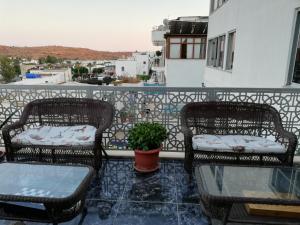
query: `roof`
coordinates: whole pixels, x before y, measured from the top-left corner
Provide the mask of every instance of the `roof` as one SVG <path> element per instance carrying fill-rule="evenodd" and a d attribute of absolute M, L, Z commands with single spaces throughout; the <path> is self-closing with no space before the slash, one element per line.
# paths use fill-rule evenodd
<path fill-rule="evenodd" d="M 169 30 L 171 30 L 167 33 L 166 33 L 165 37 L 169 36 L 178 35 L 207 35 L 208 22 L 195 22 L 187 21 L 171 20 L 173 21 L 169 21 Z"/>

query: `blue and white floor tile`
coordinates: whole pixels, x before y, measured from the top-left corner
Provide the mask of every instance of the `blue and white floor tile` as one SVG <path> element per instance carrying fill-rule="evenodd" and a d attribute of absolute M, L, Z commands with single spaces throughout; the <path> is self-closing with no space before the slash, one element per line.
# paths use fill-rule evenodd
<path fill-rule="evenodd" d="M 175 160 L 162 160 L 160 164 L 160 170 L 150 174 L 141 174 L 134 171 L 133 166 L 133 160 L 125 159 L 113 159 L 103 163 L 103 171 L 95 178 L 90 187 L 87 196 L 86 205 L 88 209 L 88 213 L 82 225 L 207 225 L 207 219 L 202 215 L 199 203 L 199 195 L 194 177 L 190 177 L 185 171 L 183 167 L 183 161 Z M 62 225 L 75 225 L 79 223 L 81 217 L 78 217 L 70 221 Z M 11 225 L 15 223 L 14 221 L 0 221 L 0 225 Z M 39 223 L 35 223 L 25 222 L 25 224 L 40 225 Z"/>

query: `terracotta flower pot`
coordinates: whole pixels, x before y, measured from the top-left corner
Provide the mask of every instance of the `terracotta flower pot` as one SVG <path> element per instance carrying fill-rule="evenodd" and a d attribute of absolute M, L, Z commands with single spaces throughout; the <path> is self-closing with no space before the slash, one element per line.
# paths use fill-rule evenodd
<path fill-rule="evenodd" d="M 159 153 L 162 148 L 161 146 L 160 148 L 148 151 L 135 150 L 135 161 L 134 168 L 139 172 L 145 173 L 148 172 L 153 172 L 159 169 Z"/>

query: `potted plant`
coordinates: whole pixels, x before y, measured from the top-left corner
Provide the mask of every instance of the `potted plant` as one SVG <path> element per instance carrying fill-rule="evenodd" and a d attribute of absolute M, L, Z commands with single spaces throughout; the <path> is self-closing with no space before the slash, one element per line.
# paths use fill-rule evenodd
<path fill-rule="evenodd" d="M 129 132 L 128 141 L 128 146 L 135 150 L 135 163 L 134 167 L 137 171 L 142 172 L 153 172 L 159 168 L 159 153 L 162 148 L 162 143 L 167 137 L 167 131 L 165 127 L 158 123 L 142 122 L 144 123 L 139 123 L 134 126 Z"/>

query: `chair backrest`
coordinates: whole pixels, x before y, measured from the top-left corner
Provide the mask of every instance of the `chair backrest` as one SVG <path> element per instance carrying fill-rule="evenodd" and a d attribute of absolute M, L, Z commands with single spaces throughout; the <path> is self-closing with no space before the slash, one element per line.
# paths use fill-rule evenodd
<path fill-rule="evenodd" d="M 244 135 L 267 136 L 274 134 L 276 127 L 282 126 L 280 115 L 276 109 L 269 105 L 264 104 L 237 102 L 196 102 L 185 105 L 181 111 L 181 121 L 182 125 L 191 128 L 196 134 L 239 134 Z"/>
<path fill-rule="evenodd" d="M 109 103 L 104 101 L 84 98 L 53 98 L 49 99 L 39 99 L 31 102 L 26 105 L 20 119 L 26 121 L 26 123 L 38 123 L 41 125 L 64 126 L 70 126 L 75 125 L 86 124 L 91 125 L 97 127 L 101 126 L 108 127 L 111 125 L 113 118 L 114 111 L 114 107 Z"/>

